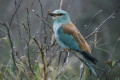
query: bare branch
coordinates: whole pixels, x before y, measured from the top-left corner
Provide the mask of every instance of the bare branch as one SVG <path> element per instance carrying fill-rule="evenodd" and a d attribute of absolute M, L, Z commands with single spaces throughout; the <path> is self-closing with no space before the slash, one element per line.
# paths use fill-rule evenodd
<path fill-rule="evenodd" d="M 118 9 L 114 12 L 107 18 L 96 28 L 93 32 L 86 37 L 84 38 L 87 39 L 98 31 L 106 21 L 107 21 L 117 13 L 120 11 L 120 7 L 118 7 Z"/>
<path fill-rule="evenodd" d="M 60 3 L 60 9 L 62 9 L 63 1 L 64 0 L 61 0 Z"/>
<path fill-rule="evenodd" d="M 104 10 L 99 10 L 91 19 L 87 27 L 91 27 L 90 26 L 93 20 L 97 15 L 103 11 Z"/>
<path fill-rule="evenodd" d="M 7 30 L 7 34 L 9 39 L 10 45 L 12 52 L 11 53 L 13 61 L 14 64 L 17 71 L 18 71 L 18 69 L 16 63 L 14 52 L 14 45 L 10 34 L 10 30 L 7 24 L 2 21 L 0 21 L 0 24 L 4 26 Z"/>
<path fill-rule="evenodd" d="M 47 23 L 45 19 L 44 19 L 40 16 L 33 10 L 32 10 L 38 18 L 39 18 L 49 27 L 52 32 L 53 32 L 53 30 L 51 26 Z"/>
<path fill-rule="evenodd" d="M 44 16 L 43 13 L 44 15 L 43 10 L 43 6 L 41 0 L 38 0 L 40 5 L 41 13 L 42 19 L 44 19 Z M 47 37 L 47 33 L 45 25 L 45 23 L 43 24 L 44 28 L 43 26 L 44 34 L 45 34 L 44 37 L 45 45 L 46 43 Z"/>
<path fill-rule="evenodd" d="M 115 67 L 120 63 L 120 58 L 115 64 L 108 72 L 108 80 L 110 79 L 110 74 Z"/>
<path fill-rule="evenodd" d="M 18 6 L 15 10 L 12 16 L 10 21 L 9 26 L 11 26 L 11 24 L 15 15 L 17 12 L 22 2 L 22 0 L 20 0 L 20 2 Z"/>
<path fill-rule="evenodd" d="M 27 19 L 28 31 L 27 29 L 28 35 L 28 41 L 25 40 L 27 44 L 27 54 L 29 66 L 30 70 L 35 77 L 35 75 L 33 69 L 32 71 L 32 66 L 30 56 L 29 49 L 29 45 L 31 36 L 30 31 L 30 26 L 29 15 L 29 11 L 27 7 Z M 25 26 L 24 25 L 24 27 L 25 27 Z"/>
<path fill-rule="evenodd" d="M 22 38 L 21 34 L 19 21 L 17 12 L 16 11 L 16 15 L 18 26 L 18 30 L 21 41 L 22 39 Z M 16 8 L 17 6 L 17 2 L 18 1 L 14 0 L 15 6 Z"/>
<path fill-rule="evenodd" d="M 67 6 L 67 11 L 68 11 L 70 7 L 73 0 L 69 1 L 68 8 Z"/>
<path fill-rule="evenodd" d="M 83 73 L 84 71 L 84 66 L 82 62 L 80 65 L 80 73 L 79 77 L 80 75 L 79 80 L 82 80 Z"/>

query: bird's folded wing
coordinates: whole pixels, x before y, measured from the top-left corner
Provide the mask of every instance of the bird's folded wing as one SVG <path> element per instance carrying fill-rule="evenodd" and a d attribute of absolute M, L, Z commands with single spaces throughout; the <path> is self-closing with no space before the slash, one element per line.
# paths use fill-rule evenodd
<path fill-rule="evenodd" d="M 67 24 L 63 24 L 62 27 L 64 33 L 67 34 L 72 35 L 77 42 L 80 48 L 81 49 L 90 53 L 91 53 L 91 50 L 89 46 L 85 40 L 84 38 L 79 31 L 72 22 L 71 22 Z"/>

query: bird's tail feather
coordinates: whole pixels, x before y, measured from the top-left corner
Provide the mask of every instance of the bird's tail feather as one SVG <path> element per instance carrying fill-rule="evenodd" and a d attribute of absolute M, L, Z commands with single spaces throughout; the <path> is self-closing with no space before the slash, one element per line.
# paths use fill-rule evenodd
<path fill-rule="evenodd" d="M 85 58 L 83 56 L 83 59 L 92 72 L 97 76 L 97 75 L 93 67 L 89 61 Z"/>
<path fill-rule="evenodd" d="M 84 51 L 83 53 L 81 52 L 82 55 L 80 57 L 79 53 L 80 55 L 80 52 L 77 52 L 77 57 L 80 58 L 81 58 L 82 62 L 88 66 L 93 73 L 97 76 L 97 75 L 91 63 L 91 62 L 95 64 L 96 64 L 97 61 L 91 54 Z"/>
<path fill-rule="evenodd" d="M 88 60 L 95 64 L 99 61 L 94 57 L 92 56 L 93 55 L 85 51 L 80 51 L 81 54 Z"/>

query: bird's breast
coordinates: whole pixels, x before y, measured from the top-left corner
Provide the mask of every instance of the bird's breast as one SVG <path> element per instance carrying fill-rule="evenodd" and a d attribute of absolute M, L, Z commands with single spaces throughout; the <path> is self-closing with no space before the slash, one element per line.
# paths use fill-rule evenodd
<path fill-rule="evenodd" d="M 53 26 L 53 30 L 56 35 L 58 30 L 61 26 L 62 28 L 62 25 L 57 23 L 54 23 Z"/>
<path fill-rule="evenodd" d="M 63 26 L 59 25 L 55 25 L 54 24 L 53 29 L 55 36 L 55 38 L 57 42 L 60 46 L 64 48 L 68 48 L 63 42 L 60 38 L 60 36 L 59 38 L 60 34 L 58 34 L 58 30 Z M 63 34 L 63 33 L 62 32 L 62 34 Z"/>

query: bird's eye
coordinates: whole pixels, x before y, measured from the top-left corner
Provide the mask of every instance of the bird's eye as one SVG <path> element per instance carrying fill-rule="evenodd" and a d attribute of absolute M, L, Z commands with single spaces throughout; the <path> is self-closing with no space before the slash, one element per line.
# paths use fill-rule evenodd
<path fill-rule="evenodd" d="M 57 14 L 57 16 L 61 16 L 65 14 L 62 13 L 58 13 L 60 14 Z"/>

